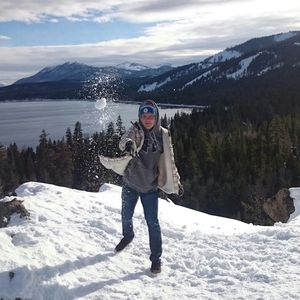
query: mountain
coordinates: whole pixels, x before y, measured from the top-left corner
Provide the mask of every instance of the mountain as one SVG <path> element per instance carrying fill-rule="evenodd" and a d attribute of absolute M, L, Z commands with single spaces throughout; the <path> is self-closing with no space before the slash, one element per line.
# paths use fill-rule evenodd
<path fill-rule="evenodd" d="M 7 85 L 1 82 L 0 83 L 0 87 L 3 87 Z"/>
<path fill-rule="evenodd" d="M 147 67 L 147 66 L 135 63 L 128 62 L 124 62 L 124 63 L 119 64 L 115 66 L 118 69 L 120 69 L 132 71 L 140 71 L 149 69 L 149 67 Z"/>
<path fill-rule="evenodd" d="M 0 88 L 0 100 L 19 99 L 34 99 L 39 98 L 54 99 L 67 98 L 71 99 L 86 98 L 91 98 L 95 97 L 95 93 L 94 89 L 96 85 L 98 91 L 105 90 L 111 90 L 111 86 L 114 86 L 114 93 L 118 93 L 122 88 L 122 81 L 130 82 L 131 85 L 135 85 L 146 77 L 147 78 L 160 75 L 174 68 L 166 65 L 153 68 L 127 62 L 116 66 L 96 67 L 74 62 L 67 62 L 60 65 L 45 68 L 32 76 L 18 80 L 14 84 Z"/>
<path fill-rule="evenodd" d="M 277 94 L 282 94 L 284 98 L 289 98 L 286 102 L 291 102 L 300 97 L 300 87 L 298 83 L 300 76 L 300 30 L 252 39 L 243 43 L 226 49 L 202 61 L 174 68 L 167 65 L 151 68 L 143 65 L 127 62 L 111 67 L 94 67 L 77 63 L 67 63 L 57 66 L 45 68 L 33 76 L 19 80 L 15 84 L 0 88 L 0 100 L 15 99 L 48 98 L 92 98 L 96 95 L 91 92 L 96 87 L 100 91 L 104 90 L 113 93 L 123 100 L 139 100 L 147 98 L 153 98 L 160 102 L 167 102 L 179 104 L 186 104 L 209 105 L 217 102 L 221 102 L 227 105 L 237 100 L 242 101 L 250 96 L 259 99 L 268 95 L 267 102 Z"/>
<path fill-rule="evenodd" d="M 193 90 L 197 90 L 202 86 L 215 85 L 225 81 L 237 81 L 244 78 L 251 77 L 259 77 L 265 74 L 288 67 L 298 69 L 300 66 L 300 32 L 297 31 L 265 37 L 252 39 L 242 44 L 227 49 L 198 63 L 194 63 L 176 68 L 160 76 L 149 79 L 136 88 L 138 92 L 150 92 L 162 90 L 171 92 L 176 91 L 180 94 L 189 93 L 193 93 Z"/>
<path fill-rule="evenodd" d="M 68 62 L 61 65 L 50 67 L 46 67 L 36 74 L 32 76 L 18 80 L 14 84 L 36 83 L 45 82 L 57 82 L 61 81 L 78 82 L 86 82 L 86 81 L 108 76 L 118 77 L 122 79 L 126 78 L 135 77 L 146 77 L 156 76 L 161 74 L 167 70 L 171 70 L 173 68 L 169 66 L 161 66 L 158 68 L 152 68 L 137 64 L 133 63 L 126 62 L 118 65 L 114 67 L 109 66 L 105 67 L 95 67 L 75 62 Z"/>
<path fill-rule="evenodd" d="M 164 73 L 173 69 L 173 67 L 169 65 L 162 65 L 155 67 L 149 67 L 142 65 L 134 63 L 126 62 L 123 63 L 115 66 L 120 72 L 124 72 L 121 74 L 123 78 L 133 78 L 150 77 L 158 76 Z"/>
<path fill-rule="evenodd" d="M 18 85 L 28 83 L 54 82 L 64 81 L 73 82 L 84 82 L 90 79 L 90 78 L 94 78 L 98 76 L 108 75 L 113 74 L 114 70 L 112 67 L 102 67 L 104 68 L 90 66 L 82 64 L 75 62 L 68 62 L 61 65 L 50 67 L 46 67 L 36 74 L 32 76 L 25 78 L 19 80 L 14 83 L 14 85 Z"/>
<path fill-rule="evenodd" d="M 150 274 L 149 245 L 147 227 L 144 219 L 142 205 L 138 202 L 134 216 L 135 239 L 122 253 L 114 254 L 114 248 L 122 236 L 120 220 L 121 206 L 121 188 L 110 184 L 103 185 L 98 192 L 86 192 L 38 182 L 27 182 L 16 189 L 17 196 L 31 215 L 25 219 L 16 214 L 12 215 L 6 228 L 0 228 L 0 296 L 5 299 L 163 299 L 299 299 L 300 285 L 294 284 L 300 281 L 299 267 L 300 231 L 299 188 L 290 189 L 297 210 L 286 224 L 278 223 L 274 226 L 255 226 L 235 220 L 214 216 L 181 207 L 163 199 L 159 199 L 159 217 L 163 238 L 162 273 L 156 276 Z M 11 202 L 14 197 L 6 197 L 0 201 Z"/>

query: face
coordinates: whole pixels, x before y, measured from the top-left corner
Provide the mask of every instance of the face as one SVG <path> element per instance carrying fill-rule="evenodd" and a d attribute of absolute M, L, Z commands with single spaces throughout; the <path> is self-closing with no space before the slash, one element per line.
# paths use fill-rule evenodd
<path fill-rule="evenodd" d="M 153 128 L 155 124 L 156 120 L 155 116 L 153 114 L 147 113 L 145 113 L 141 115 L 140 120 L 143 126 L 147 129 L 148 129 L 148 130 Z"/>

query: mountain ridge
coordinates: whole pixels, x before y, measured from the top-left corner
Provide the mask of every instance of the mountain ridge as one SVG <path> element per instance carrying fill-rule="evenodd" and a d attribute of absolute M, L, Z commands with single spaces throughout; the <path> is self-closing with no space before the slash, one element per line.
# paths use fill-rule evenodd
<path fill-rule="evenodd" d="M 196 82 L 223 79 L 239 79 L 248 75 L 259 75 L 280 67 L 285 63 L 289 63 L 289 56 L 284 57 L 284 62 L 277 58 L 280 53 L 282 58 L 284 53 L 280 52 L 280 48 L 287 44 L 294 45 L 297 53 L 297 58 L 294 64 L 300 63 L 300 48 L 297 43 L 300 45 L 300 31 L 295 32 L 291 32 L 253 39 L 239 45 L 228 48 L 198 63 L 187 65 L 182 68 L 176 68 L 167 74 L 162 74 L 161 76 L 152 78 L 138 87 L 138 92 L 150 92 L 159 89 L 166 89 L 173 90 L 175 85 L 178 90 L 183 90 Z"/>
<path fill-rule="evenodd" d="M 92 79 L 96 80 L 106 76 L 114 76 L 122 78 L 127 78 L 133 76 L 139 77 L 150 76 L 155 76 L 160 73 L 164 72 L 165 68 L 173 69 L 172 67 L 164 65 L 157 68 L 153 68 L 141 65 L 135 63 L 125 62 L 121 64 L 115 66 L 97 67 L 84 64 L 74 61 L 76 62 L 66 62 L 62 64 L 53 66 L 46 67 L 37 73 L 29 77 L 24 78 L 17 80 L 14 84 L 34 83 L 45 82 L 63 81 L 80 82 L 85 82 Z"/>
<path fill-rule="evenodd" d="M 0 88 L 0 100 L 19 99 L 29 99 L 33 96 L 39 98 L 47 98 L 50 94 L 46 87 L 54 89 L 50 95 L 56 99 L 63 98 L 76 98 L 85 99 L 89 86 L 97 86 L 98 90 L 115 90 L 119 94 L 119 98 L 123 100 L 134 100 L 148 98 L 153 98 L 160 102 L 169 102 L 179 104 L 192 104 L 207 105 L 217 102 L 219 98 L 223 98 L 220 86 L 230 86 L 231 93 L 236 93 L 236 82 L 246 79 L 250 82 L 255 78 L 261 78 L 270 73 L 281 74 L 276 70 L 289 69 L 291 73 L 300 68 L 300 30 L 257 38 L 254 38 L 240 44 L 228 48 L 201 61 L 173 68 L 166 65 L 155 68 L 148 68 L 147 66 L 129 62 L 125 62 L 114 67 L 94 67 L 77 63 L 67 63 L 52 67 L 45 68 L 31 77 L 21 79 L 12 85 Z M 211 94 L 211 90 L 220 90 L 219 94 L 209 100 L 203 100 L 202 94 Z M 35 91 L 29 91 L 25 84 L 34 84 Z M 299 86 L 293 89 L 297 92 L 297 97 Z M 69 88 L 63 88 L 64 82 Z M 286 84 L 282 84 L 282 90 Z M 285 80 L 289 80 L 289 75 Z M 256 84 L 260 85 L 259 80 Z"/>

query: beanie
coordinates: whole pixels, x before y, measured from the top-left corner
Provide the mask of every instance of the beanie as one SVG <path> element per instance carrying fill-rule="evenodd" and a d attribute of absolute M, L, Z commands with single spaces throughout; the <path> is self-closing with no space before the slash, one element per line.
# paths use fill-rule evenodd
<path fill-rule="evenodd" d="M 144 114 L 146 113 L 154 115 L 156 118 L 158 114 L 157 109 L 154 103 L 153 102 L 148 100 L 142 103 L 139 108 L 139 118 Z"/>

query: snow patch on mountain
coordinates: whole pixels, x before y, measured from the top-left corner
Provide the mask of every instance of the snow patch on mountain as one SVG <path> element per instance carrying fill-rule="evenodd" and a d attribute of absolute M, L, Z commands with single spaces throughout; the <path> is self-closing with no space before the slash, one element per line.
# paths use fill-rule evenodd
<path fill-rule="evenodd" d="M 230 59 L 239 57 L 243 54 L 235 50 L 225 50 L 213 56 L 207 60 L 207 62 L 212 63 L 218 63 L 223 62 Z"/>
<path fill-rule="evenodd" d="M 197 81 L 203 78 L 208 76 L 213 72 L 219 69 L 217 68 L 219 67 L 217 67 L 213 69 L 206 72 L 205 72 L 199 76 L 187 83 L 179 90 L 182 90 L 189 86 L 190 85 L 191 85 Z"/>
<path fill-rule="evenodd" d="M 296 35 L 297 35 L 296 33 L 292 32 L 288 32 L 286 33 L 282 33 L 274 36 L 274 41 L 276 42 L 280 42 L 286 40 L 295 36 Z"/>
<path fill-rule="evenodd" d="M 295 42 L 294 45 L 299 46 L 300 46 L 300 43 L 299 42 Z"/>
<path fill-rule="evenodd" d="M 149 69 L 149 67 L 147 67 L 147 66 L 135 63 L 128 62 L 124 62 L 124 63 L 119 64 L 115 66 L 118 69 L 123 69 L 131 71 L 140 71 Z"/>
<path fill-rule="evenodd" d="M 247 75 L 247 70 L 249 66 L 254 59 L 262 53 L 260 52 L 254 55 L 244 59 L 239 62 L 239 64 L 240 68 L 236 71 L 234 73 L 228 74 L 226 76 L 227 78 L 236 79 L 240 78 L 246 75 Z"/>
<path fill-rule="evenodd" d="M 279 63 L 273 66 L 270 66 L 262 70 L 258 73 L 257 72 L 257 76 L 260 76 L 272 70 L 274 70 L 283 66 L 283 63 Z"/>
<path fill-rule="evenodd" d="M 139 89 L 138 88 L 138 92 L 140 92 L 144 91 L 149 92 L 159 88 L 172 80 L 170 79 L 172 78 L 168 77 L 162 82 L 154 82 L 150 84 L 145 84 L 141 85 Z"/>

